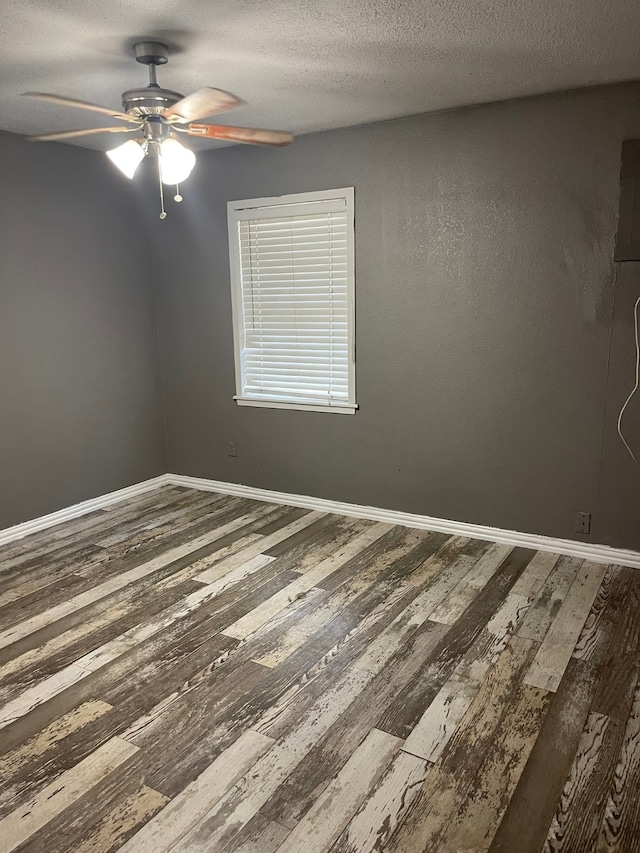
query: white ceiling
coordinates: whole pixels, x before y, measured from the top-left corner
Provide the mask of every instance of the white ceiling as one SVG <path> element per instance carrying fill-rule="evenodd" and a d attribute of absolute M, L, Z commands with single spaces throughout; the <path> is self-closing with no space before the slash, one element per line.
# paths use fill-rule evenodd
<path fill-rule="evenodd" d="M 206 84 L 237 93 L 248 105 L 220 117 L 221 122 L 304 132 L 340 127 L 459 106 L 640 77 L 640 4 L 635 0 L 297 0 L 3 0 L 0 18 L 0 128 L 17 133 L 32 133 L 100 125 L 92 114 L 20 98 L 20 93 L 30 90 L 52 92 L 119 108 L 121 91 L 146 84 L 146 71 L 127 50 L 137 37 L 159 37 L 175 49 L 168 66 L 159 69 L 159 83 L 186 94 Z M 113 136 L 77 141 L 93 148 L 113 147 Z"/>

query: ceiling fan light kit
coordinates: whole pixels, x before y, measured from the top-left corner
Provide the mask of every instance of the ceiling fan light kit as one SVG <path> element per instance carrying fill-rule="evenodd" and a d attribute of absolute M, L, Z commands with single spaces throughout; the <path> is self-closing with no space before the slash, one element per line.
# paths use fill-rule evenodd
<path fill-rule="evenodd" d="M 145 156 L 145 152 L 142 144 L 137 140 L 131 139 L 117 147 L 106 152 L 110 160 L 129 178 L 133 178 L 138 166 Z"/>
<path fill-rule="evenodd" d="M 160 218 L 165 219 L 163 184 L 176 185 L 175 201 L 182 201 L 178 185 L 188 177 L 196 162 L 195 154 L 177 139 L 176 134 L 279 147 L 288 144 L 294 138 L 290 133 L 249 128 L 192 123 L 242 105 L 243 101 L 230 93 L 215 88 L 205 87 L 185 97 L 178 92 L 160 87 L 157 81 L 156 66 L 168 63 L 168 47 L 151 39 L 134 44 L 135 59 L 149 68 L 149 84 L 145 87 L 127 90 L 122 95 L 123 112 L 58 95 L 30 92 L 25 95 L 61 105 L 97 112 L 126 123 L 124 127 L 120 126 L 56 132 L 28 137 L 33 141 L 55 141 L 99 133 L 135 133 L 142 134 L 106 152 L 108 157 L 128 178 L 132 178 L 145 156 L 155 156 L 157 163 L 160 204 Z"/>

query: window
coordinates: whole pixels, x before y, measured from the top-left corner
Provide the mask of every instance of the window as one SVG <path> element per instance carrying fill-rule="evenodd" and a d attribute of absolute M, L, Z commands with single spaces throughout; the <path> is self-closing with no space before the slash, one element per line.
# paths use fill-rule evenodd
<path fill-rule="evenodd" d="M 355 401 L 354 314 L 354 188 L 336 190 L 233 202 L 228 203 L 228 210 L 237 394 L 234 398 L 242 405 L 353 413 L 357 407 Z"/>

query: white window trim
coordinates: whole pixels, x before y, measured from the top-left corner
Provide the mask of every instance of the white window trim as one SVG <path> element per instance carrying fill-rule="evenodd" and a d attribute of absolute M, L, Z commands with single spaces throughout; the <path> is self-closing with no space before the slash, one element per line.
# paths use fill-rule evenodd
<path fill-rule="evenodd" d="M 233 398 L 239 406 L 348 414 L 353 414 L 357 411 L 355 377 L 355 232 L 354 187 L 227 202 L 228 229 L 234 348 L 234 362 L 236 381 L 236 394 Z M 235 225 L 243 217 L 239 215 L 248 210 L 258 211 L 264 207 L 284 206 L 289 207 L 325 201 L 329 203 L 337 199 L 344 199 L 346 207 L 348 235 L 347 242 L 348 342 L 348 378 L 349 398 L 346 403 L 328 405 L 316 403 L 306 403 L 247 397 L 242 395 L 242 351 L 243 331 L 241 321 L 241 284 L 238 237 Z"/>

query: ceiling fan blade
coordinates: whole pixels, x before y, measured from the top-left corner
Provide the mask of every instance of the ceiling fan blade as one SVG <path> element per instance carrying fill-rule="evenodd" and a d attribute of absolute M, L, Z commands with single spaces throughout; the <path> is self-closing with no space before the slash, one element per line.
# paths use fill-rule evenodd
<path fill-rule="evenodd" d="M 293 134 L 286 132 L 231 126 L 200 124 L 190 124 L 186 131 L 189 135 L 253 144 L 272 146 L 283 146 L 288 144 L 294 139 Z"/>
<path fill-rule="evenodd" d="M 102 133 L 129 133 L 134 132 L 140 128 L 136 127 L 112 127 L 110 128 L 94 128 L 64 131 L 54 132 L 29 136 L 26 138 L 30 141 L 53 141 L 62 139 L 66 139 Z"/>
<path fill-rule="evenodd" d="M 209 87 L 205 87 L 194 92 L 178 101 L 163 112 L 164 118 L 174 118 L 179 121 L 188 122 L 204 118 L 241 106 L 244 102 L 232 94 L 222 90 Z"/>
<path fill-rule="evenodd" d="M 121 111 L 111 109 L 80 100 L 65 97 L 49 93 L 27 92 L 22 95 L 61 105 L 83 109 L 103 114 L 110 117 L 130 122 L 137 122 L 137 119 Z"/>

